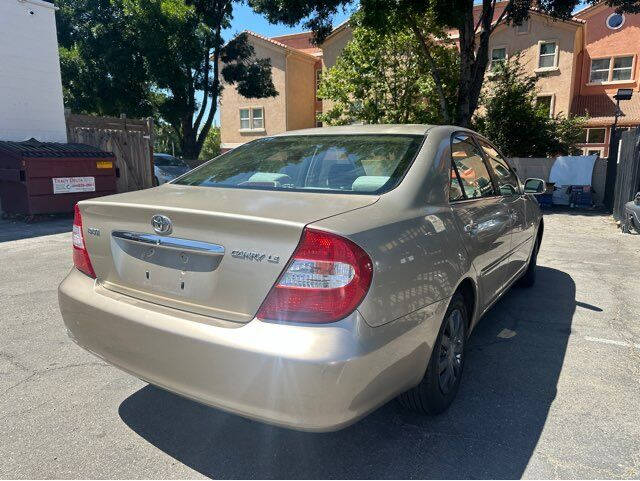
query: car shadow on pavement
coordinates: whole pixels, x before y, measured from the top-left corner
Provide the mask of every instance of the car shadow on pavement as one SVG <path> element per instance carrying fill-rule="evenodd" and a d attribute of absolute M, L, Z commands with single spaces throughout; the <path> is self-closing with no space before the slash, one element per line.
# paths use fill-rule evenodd
<path fill-rule="evenodd" d="M 201 405 L 152 386 L 137 391 L 121 403 L 119 413 L 123 421 L 134 431 L 154 446 L 202 474 L 215 478 L 521 478 L 540 436 L 556 393 L 556 385 L 561 371 L 576 304 L 574 282 L 568 274 L 552 268 L 538 267 L 536 286 L 530 289 L 513 289 L 484 317 L 471 336 L 463 381 L 457 398 L 447 413 L 431 418 L 404 411 L 394 400 L 345 430 L 332 433 L 304 433 L 265 425 Z"/>

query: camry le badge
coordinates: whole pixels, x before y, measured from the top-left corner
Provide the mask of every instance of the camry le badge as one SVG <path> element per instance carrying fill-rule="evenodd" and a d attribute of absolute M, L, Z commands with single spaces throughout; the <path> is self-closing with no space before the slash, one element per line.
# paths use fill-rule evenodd
<path fill-rule="evenodd" d="M 157 214 L 152 217 L 151 224 L 155 232 L 162 235 L 169 235 L 172 231 L 172 223 L 170 219 L 166 216 Z"/>
<path fill-rule="evenodd" d="M 279 255 L 268 254 L 270 255 L 264 253 L 240 250 L 234 250 L 231 252 L 231 256 L 237 259 L 252 261 L 262 262 L 264 259 L 271 263 L 279 263 L 280 259 Z"/>

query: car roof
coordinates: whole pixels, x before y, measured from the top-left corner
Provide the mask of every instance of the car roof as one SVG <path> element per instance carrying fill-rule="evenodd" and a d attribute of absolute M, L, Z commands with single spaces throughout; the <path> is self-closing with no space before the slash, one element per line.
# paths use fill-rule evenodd
<path fill-rule="evenodd" d="M 289 131 L 274 135 L 274 137 L 305 135 L 360 134 L 396 134 L 423 135 L 433 127 L 433 125 L 423 124 L 363 124 L 361 125 L 350 125 L 313 128 Z"/>

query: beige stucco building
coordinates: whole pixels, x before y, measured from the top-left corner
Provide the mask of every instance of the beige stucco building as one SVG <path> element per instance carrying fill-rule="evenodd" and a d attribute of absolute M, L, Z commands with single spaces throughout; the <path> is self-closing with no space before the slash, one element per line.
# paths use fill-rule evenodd
<path fill-rule="evenodd" d="M 267 38 L 252 32 L 247 32 L 249 41 L 255 50 L 256 58 L 270 58 L 272 69 L 272 78 L 278 94 L 275 98 L 249 99 L 241 96 L 233 86 L 225 86 L 220 101 L 221 137 L 221 148 L 225 151 L 254 139 L 290 130 L 312 127 L 316 124 L 317 103 L 321 106 L 321 102 L 316 101 L 316 89 L 315 80 L 317 71 L 321 71 L 321 50 L 310 45 L 309 34 L 300 34 L 271 38 Z"/>
<path fill-rule="evenodd" d="M 640 51 L 640 15 L 617 15 L 612 7 L 600 3 L 582 10 L 568 21 L 558 21 L 534 9 L 530 10 L 530 18 L 520 26 L 500 24 L 491 35 L 489 50 L 490 64 L 487 70 L 488 80 L 493 65 L 519 54 L 526 73 L 537 77 L 537 101 L 551 116 L 588 115 L 589 119 L 584 143 L 579 146 L 583 152 L 606 156 L 614 106 L 612 96 L 619 87 L 632 88 L 635 92 L 640 89 L 638 55 Z M 223 149 L 229 149 L 255 138 L 294 129 L 316 126 L 318 113 L 331 109 L 331 101 L 317 99 L 317 83 L 322 70 L 333 66 L 346 45 L 353 38 L 348 21 L 335 28 L 319 48 L 312 44 L 310 32 L 267 38 L 248 31 L 249 36 L 258 56 L 270 58 L 273 66 L 273 79 L 280 96 L 273 99 L 247 99 L 238 95 L 233 87 L 226 87 L 221 100 L 221 139 Z M 633 101 L 622 106 L 624 115 L 619 123 L 624 126 L 640 125 L 640 95 L 636 95 Z M 507 2 L 497 2 L 494 18 L 499 18 Z M 452 31 L 449 37 L 455 42 L 457 33 Z M 479 4 L 476 8 L 478 17 L 482 9 Z M 492 88 L 489 80 L 485 88 Z"/>
<path fill-rule="evenodd" d="M 574 20 L 560 22 L 538 12 L 532 11 L 528 20 L 519 26 L 501 25 L 496 28 L 490 39 L 489 51 L 491 64 L 488 70 L 490 73 L 491 65 L 519 54 L 521 62 L 527 74 L 537 76 L 538 100 L 548 109 L 550 117 L 560 114 L 568 115 L 570 110 L 576 69 L 578 65 L 577 55 L 582 47 L 582 23 Z"/>

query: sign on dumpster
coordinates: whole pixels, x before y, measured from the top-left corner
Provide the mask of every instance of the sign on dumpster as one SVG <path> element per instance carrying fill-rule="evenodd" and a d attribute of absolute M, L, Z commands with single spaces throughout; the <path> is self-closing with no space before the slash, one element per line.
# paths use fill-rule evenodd
<path fill-rule="evenodd" d="M 65 177 L 61 178 L 52 178 L 53 186 L 53 194 L 60 194 L 80 192 L 93 192 L 96 190 L 95 185 L 95 177 Z"/>

